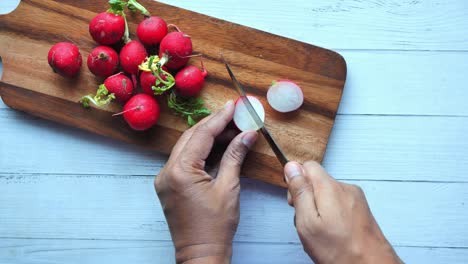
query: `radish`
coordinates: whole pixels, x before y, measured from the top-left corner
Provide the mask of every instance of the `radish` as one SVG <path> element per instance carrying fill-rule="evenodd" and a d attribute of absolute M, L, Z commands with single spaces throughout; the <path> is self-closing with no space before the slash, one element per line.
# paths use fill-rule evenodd
<path fill-rule="evenodd" d="M 248 131 L 257 130 L 261 128 L 255 122 L 247 108 L 242 97 L 241 97 L 236 100 L 235 105 L 235 110 L 233 120 L 237 127 L 242 131 Z M 262 121 L 263 123 L 265 119 L 265 112 L 262 104 L 257 98 L 253 96 L 247 95 L 247 98 Z"/>
<path fill-rule="evenodd" d="M 157 76 L 156 76 L 151 72 L 149 72 L 145 71 L 140 74 L 140 84 L 142 88 L 143 92 L 149 95 L 158 95 L 163 93 L 159 89 L 163 88 L 165 84 L 159 81 L 158 83 L 158 79 Z M 160 73 L 160 77 L 162 81 L 167 81 L 167 77 L 162 73 Z"/>
<path fill-rule="evenodd" d="M 198 67 L 190 65 L 185 67 L 178 72 L 175 77 L 175 86 L 179 95 L 183 96 L 188 97 L 196 96 L 202 89 L 204 84 L 204 80 L 208 73 L 204 67 L 203 62 L 201 71 Z"/>
<path fill-rule="evenodd" d="M 96 95 L 87 95 L 83 97 L 80 101 L 86 109 L 88 108 L 90 103 L 100 107 L 104 106 L 111 102 L 113 99 L 117 99 L 119 102 L 124 103 L 130 99 L 132 95 L 134 88 L 131 80 L 126 76 L 120 72 L 105 79 L 104 83 L 100 85 L 97 90 Z"/>
<path fill-rule="evenodd" d="M 269 103 L 272 108 L 279 112 L 290 112 L 296 110 L 303 104 L 304 98 L 303 93 L 301 89 L 298 85 L 293 82 L 289 80 L 279 80 L 273 82 L 269 89 L 267 93 L 267 99 Z"/>
<path fill-rule="evenodd" d="M 104 85 L 108 91 L 114 94 L 116 98 L 119 102 L 124 103 L 130 99 L 133 93 L 134 87 L 130 78 L 127 77 L 127 76 L 120 72 L 107 78 L 104 82 L 103 86 Z"/>
<path fill-rule="evenodd" d="M 151 16 L 140 22 L 137 28 L 137 34 L 138 38 L 144 45 L 149 46 L 154 46 L 160 43 L 163 38 L 167 35 L 168 31 L 167 25 L 165 21 L 161 18 L 156 16 Z"/>
<path fill-rule="evenodd" d="M 120 61 L 122 68 L 126 73 L 134 75 L 138 74 L 138 66 L 144 61 L 147 56 L 147 53 L 143 45 L 139 42 L 134 40 L 127 43 L 122 49 L 120 53 Z"/>
<path fill-rule="evenodd" d="M 102 45 L 112 45 L 117 43 L 123 39 L 126 31 L 126 24 L 125 20 L 123 16 L 117 13 L 113 13 L 109 12 L 104 12 L 97 15 L 92 19 L 89 25 L 89 32 L 93 39 L 97 42 Z"/>
<path fill-rule="evenodd" d="M 139 68 L 142 72 L 140 76 L 140 83 L 143 90 L 146 94 L 153 95 L 159 95 L 170 89 L 174 86 L 175 82 L 174 78 L 171 74 L 167 72 L 167 68 L 163 66 L 168 60 L 167 55 L 160 59 L 157 55 L 152 55 L 146 59 L 143 63 L 139 65 Z"/>
<path fill-rule="evenodd" d="M 138 66 L 144 61 L 147 56 L 147 53 L 143 45 L 139 42 L 134 40 L 129 42 L 121 49 L 120 56 L 120 63 L 122 68 L 126 73 L 131 74 L 133 83 L 135 87 L 137 86 L 136 77 L 138 70 Z"/>
<path fill-rule="evenodd" d="M 125 15 L 124 10 L 125 6 L 127 6 L 127 2 L 120 0 L 109 0 L 110 8 L 105 12 L 99 14 L 94 17 L 90 22 L 89 26 L 89 30 L 90 34 L 95 41 L 102 45 L 112 45 L 118 43 L 121 39 L 126 43 L 130 41 L 129 34 L 128 26 Z"/>
<path fill-rule="evenodd" d="M 176 70 L 181 68 L 186 65 L 189 60 L 192 53 L 192 42 L 190 36 L 189 36 L 182 32 L 171 32 L 165 36 L 162 40 L 160 44 L 159 57 L 161 57 L 166 53 L 169 57 L 169 62 L 165 65 L 172 70 Z"/>
<path fill-rule="evenodd" d="M 82 57 L 78 47 L 75 44 L 67 42 L 59 42 L 51 47 L 48 53 L 48 62 L 51 67 L 53 71 L 65 77 L 72 77 L 76 76 L 79 72 L 81 68 L 82 62 Z"/>
<path fill-rule="evenodd" d="M 153 97 L 146 94 L 139 94 L 134 96 L 125 104 L 122 112 L 114 115 L 118 115 L 122 114 L 125 120 L 129 125 L 133 129 L 139 131 L 147 130 L 156 124 L 158 120 L 160 113 L 160 108 L 158 103 Z"/>
<path fill-rule="evenodd" d="M 87 64 L 90 71 L 95 75 L 99 77 L 107 77 L 111 75 L 116 72 L 118 66 L 119 60 L 117 52 L 111 48 L 106 46 L 99 46 L 92 50 L 92 51 L 89 55 L 87 60 Z"/>

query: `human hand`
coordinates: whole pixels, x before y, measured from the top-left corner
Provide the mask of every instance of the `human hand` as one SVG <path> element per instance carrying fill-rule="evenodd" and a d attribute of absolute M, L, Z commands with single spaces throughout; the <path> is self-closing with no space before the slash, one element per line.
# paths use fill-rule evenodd
<path fill-rule="evenodd" d="M 318 264 L 363 263 L 402 263 L 381 231 L 369 208 L 363 191 L 357 186 L 339 182 L 334 179 L 316 162 L 308 161 L 303 166 L 296 162 L 289 162 L 285 167 L 285 174 L 288 185 L 288 203 L 296 209 L 295 221 L 296 228 L 306 253 Z"/>
<path fill-rule="evenodd" d="M 236 136 L 229 144 L 221 160 L 216 179 L 205 171 L 205 164 L 214 144 L 216 137 L 221 134 L 232 118 L 234 113 L 234 103 L 230 100 L 222 110 L 204 119 L 184 133 L 174 147 L 167 163 L 155 180 L 155 188 L 167 220 L 176 251 L 176 263 L 229 263 L 232 255 L 232 241 L 239 222 L 239 195 L 240 191 L 239 176 L 243 161 L 249 149 L 255 142 L 258 136 L 256 131 L 244 132 Z"/>

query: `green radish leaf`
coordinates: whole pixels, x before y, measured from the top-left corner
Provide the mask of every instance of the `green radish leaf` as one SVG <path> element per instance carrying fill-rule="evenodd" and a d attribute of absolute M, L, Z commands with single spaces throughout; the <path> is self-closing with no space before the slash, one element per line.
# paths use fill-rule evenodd
<path fill-rule="evenodd" d="M 149 11 L 142 5 L 135 0 L 129 0 L 127 4 L 127 8 L 133 12 L 137 11 L 137 10 L 139 11 L 145 16 L 149 17 L 150 15 Z"/>
<path fill-rule="evenodd" d="M 211 114 L 211 111 L 204 106 L 204 101 L 200 98 L 189 97 L 189 98 L 182 97 L 178 97 L 173 91 L 168 98 L 168 107 L 174 110 L 175 113 L 182 116 L 187 118 L 187 122 L 189 126 L 193 126 L 201 119 Z"/>
<path fill-rule="evenodd" d="M 105 86 L 104 84 L 101 84 L 97 90 L 95 95 L 87 95 L 82 97 L 80 101 L 82 105 L 86 108 L 89 108 L 91 103 L 98 107 L 102 107 L 108 104 L 113 100 L 115 99 L 115 97 L 114 93 L 109 94 L 109 92 Z"/>
<path fill-rule="evenodd" d="M 187 118 L 187 122 L 190 127 L 194 126 L 197 122 L 193 119 L 191 115 L 188 115 Z"/>
<path fill-rule="evenodd" d="M 125 1 L 119 0 L 109 0 L 110 9 L 107 11 L 116 14 L 122 15 L 124 11 L 124 9 L 127 4 Z"/>

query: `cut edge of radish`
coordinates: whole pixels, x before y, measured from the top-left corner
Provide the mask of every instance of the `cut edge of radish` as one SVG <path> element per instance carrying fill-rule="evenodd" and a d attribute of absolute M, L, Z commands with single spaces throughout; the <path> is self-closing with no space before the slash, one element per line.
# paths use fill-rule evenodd
<path fill-rule="evenodd" d="M 242 131 L 255 131 L 260 129 L 259 125 L 258 127 L 243 101 L 240 96 L 235 103 L 235 108 L 233 120 L 238 129 Z M 262 121 L 263 123 L 265 119 L 265 111 L 263 106 L 259 99 L 254 96 L 248 95 L 247 94 L 247 98 Z"/>
<path fill-rule="evenodd" d="M 302 106 L 304 99 L 303 91 L 297 84 L 289 80 L 278 80 L 273 83 L 268 90 L 267 95 L 267 100 L 270 106 L 275 110 L 279 112 L 285 113 L 294 111 L 298 109 Z"/>

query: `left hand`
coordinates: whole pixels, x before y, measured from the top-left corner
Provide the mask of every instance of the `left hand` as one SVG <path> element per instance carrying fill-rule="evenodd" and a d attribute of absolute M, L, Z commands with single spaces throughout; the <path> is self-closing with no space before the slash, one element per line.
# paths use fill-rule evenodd
<path fill-rule="evenodd" d="M 232 241 L 239 222 L 239 198 L 240 188 L 239 177 L 242 163 L 247 153 L 258 137 L 257 132 L 253 131 L 244 132 L 236 136 L 229 144 L 221 160 L 218 172 L 215 178 L 205 171 L 206 160 L 211 151 L 217 136 L 221 134 L 233 117 L 234 111 L 234 103 L 230 100 L 222 110 L 205 118 L 197 125 L 184 132 L 180 139 L 174 147 L 167 163 L 155 180 L 155 188 L 167 220 L 176 251 L 176 263 L 229 263 L 232 255 Z"/>

